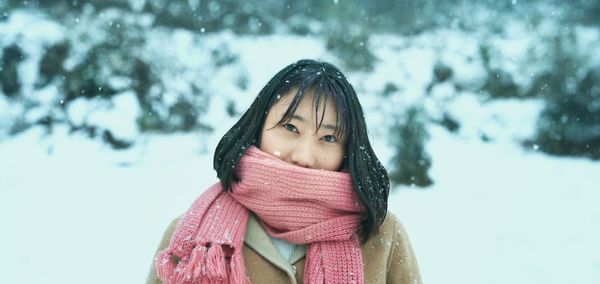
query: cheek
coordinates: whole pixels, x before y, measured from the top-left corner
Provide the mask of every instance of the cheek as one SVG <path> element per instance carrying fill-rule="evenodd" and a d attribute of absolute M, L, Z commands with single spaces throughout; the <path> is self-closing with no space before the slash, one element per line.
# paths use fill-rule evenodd
<path fill-rule="evenodd" d="M 282 145 L 285 145 L 284 141 L 274 133 L 273 129 L 272 131 L 267 130 L 266 132 L 261 133 L 261 140 L 259 148 L 264 152 L 265 152 L 278 157 L 283 158 L 284 154 L 285 154 L 285 150 Z"/>
<path fill-rule="evenodd" d="M 260 134 L 260 138 L 259 149 L 267 153 L 278 156 L 277 152 L 281 153 L 281 149 L 277 149 L 281 144 L 281 139 L 278 138 L 277 132 L 277 127 L 278 117 L 281 117 L 281 113 L 278 109 L 271 109 L 268 114 L 265 120 Z M 276 106 L 272 107 L 276 108 Z"/>
<path fill-rule="evenodd" d="M 342 165 L 343 164 L 344 150 L 342 149 L 337 149 L 335 150 L 331 150 L 321 155 L 321 166 L 320 168 L 331 171 L 338 171 Z"/>
<path fill-rule="evenodd" d="M 269 135 L 265 134 L 264 130 L 261 134 L 260 141 L 259 149 L 263 151 L 264 152 L 270 153 L 271 152 L 270 150 L 272 146 L 273 143 L 272 142 Z"/>

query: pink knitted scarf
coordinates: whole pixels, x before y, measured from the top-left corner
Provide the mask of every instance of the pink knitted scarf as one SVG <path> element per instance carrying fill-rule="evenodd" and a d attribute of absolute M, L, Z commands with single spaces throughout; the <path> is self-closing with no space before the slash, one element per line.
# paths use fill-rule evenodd
<path fill-rule="evenodd" d="M 363 267 L 359 241 L 356 232 L 365 209 L 357 198 L 352 186 L 350 174 L 345 173 L 303 168 L 289 164 L 254 147 L 249 147 L 236 169 L 241 181 L 234 184 L 231 192 L 225 191 L 219 183 L 212 186 L 197 199 L 179 222 L 167 248 L 159 253 L 155 261 L 158 277 L 166 283 L 250 283 L 245 273 L 242 250 L 249 212 L 253 212 L 258 216 L 267 232 L 272 236 L 296 244 L 308 244 L 303 280 L 307 283 L 363 283 Z"/>

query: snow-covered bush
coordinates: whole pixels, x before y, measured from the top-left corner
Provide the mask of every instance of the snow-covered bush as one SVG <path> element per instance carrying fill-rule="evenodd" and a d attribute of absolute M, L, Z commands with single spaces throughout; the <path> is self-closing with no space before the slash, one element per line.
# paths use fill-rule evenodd
<path fill-rule="evenodd" d="M 204 115 L 220 107 L 232 119 L 243 109 L 247 93 L 258 88 L 253 63 L 245 57 L 244 43 L 237 45 L 257 35 L 274 33 L 273 39 L 295 33 L 323 43 L 325 50 L 317 55 L 341 65 L 352 77 L 357 76 L 357 91 L 367 94 L 381 93 L 386 102 L 395 100 L 422 101 L 429 123 L 437 122 L 458 135 L 466 133 L 486 133 L 481 138 L 493 142 L 498 136 L 464 119 L 464 115 L 451 108 L 460 97 L 483 94 L 481 101 L 491 101 L 497 98 L 531 98 L 539 100 L 547 94 L 550 84 L 546 81 L 559 80 L 551 71 L 562 69 L 545 63 L 549 57 L 538 50 L 547 43 L 540 41 L 541 36 L 556 27 L 544 27 L 546 22 L 557 22 L 541 12 L 524 20 L 510 13 L 522 13 L 536 3 L 504 3 L 494 12 L 483 10 L 493 2 L 472 5 L 471 1 L 455 0 L 442 3 L 405 1 L 267 1 L 258 2 L 216 1 L 95 0 L 91 1 L 10 1 L 0 3 L 9 12 L 0 14 L 0 25 L 15 21 L 13 14 L 30 14 L 8 29 L 0 29 L 0 46 L 2 65 L 0 82 L 5 106 L 2 124 L 4 132 L 17 133 L 35 125 L 41 125 L 51 131 L 52 125 L 65 124 L 73 131 L 85 133 L 108 142 L 116 148 L 128 147 L 143 132 L 171 133 L 181 131 L 212 131 Z M 49 26 L 58 26 L 50 37 L 45 38 L 39 30 Z M 595 73 L 582 72 L 576 80 L 565 80 L 567 86 L 585 77 L 595 78 Z M 487 18 L 466 20 L 455 12 L 471 11 L 468 16 Z M 446 8 L 457 18 L 438 17 Z M 381 116 L 396 116 L 397 109 L 387 109 Z M 119 127 L 119 121 L 127 121 L 125 128 Z M 216 84 L 225 78 L 228 84 Z"/>
<path fill-rule="evenodd" d="M 4 10 L 9 11 L 19 9 L 39 9 L 44 11 L 53 17 L 57 19 L 63 18 L 65 15 L 81 13 L 83 9 L 87 9 L 91 8 L 97 11 L 108 8 L 116 8 L 130 10 L 136 1 L 128 0 L 89 0 L 85 1 L 59 0 L 37 0 L 33 1 L 13 0 L 8 0 L 0 2 L 0 7 L 2 7 L 2 2 L 6 2 Z"/>
<path fill-rule="evenodd" d="M 484 68 L 487 73 L 487 77 L 483 86 L 482 90 L 485 91 L 495 98 L 520 97 L 519 89 L 516 83 L 514 82 L 511 74 L 499 68 L 490 65 L 491 58 L 490 47 L 485 44 L 481 44 L 479 48 L 480 54 Z"/>
<path fill-rule="evenodd" d="M 64 62 L 67 58 L 69 54 L 71 47 L 68 41 L 63 41 L 52 45 L 46 50 L 39 64 L 39 73 L 38 82 L 36 82 L 36 87 L 41 88 L 47 86 L 53 80 L 57 78 L 62 79 L 65 75 Z"/>
<path fill-rule="evenodd" d="M 524 87 L 517 84 L 513 78 L 513 74 L 505 70 L 503 70 L 501 66 L 495 66 L 492 61 L 506 61 L 506 58 L 491 58 L 494 56 L 499 57 L 501 53 L 500 51 L 496 50 L 486 42 L 482 42 L 479 47 L 479 53 L 482 61 L 483 67 L 486 72 L 486 76 L 481 90 L 493 98 L 525 98 L 527 93 L 523 91 Z"/>
<path fill-rule="evenodd" d="M 376 58 L 371 51 L 369 44 L 369 35 L 364 31 L 358 28 L 357 28 L 355 32 L 348 34 L 335 29 L 333 29 L 327 33 L 325 40 L 327 49 L 328 49 L 342 60 L 346 68 L 350 70 L 360 70 L 369 71 L 373 70 L 373 67 L 376 62 Z"/>
<path fill-rule="evenodd" d="M 438 84 L 439 84 L 443 83 L 452 78 L 453 74 L 453 70 L 452 67 L 442 62 L 436 62 L 434 66 L 433 67 L 433 74 L 432 81 L 427 85 L 426 89 L 425 89 L 428 94 L 430 94 L 433 88 Z"/>
<path fill-rule="evenodd" d="M 0 83 L 4 94 L 9 97 L 14 97 L 18 95 L 20 91 L 21 87 L 21 82 L 18 73 L 18 65 L 23 59 L 25 55 L 21 48 L 16 44 L 14 43 L 2 49 L 2 55 L 0 64 Z"/>
<path fill-rule="evenodd" d="M 582 156 L 594 159 L 600 159 L 600 64 L 591 60 L 591 54 L 584 53 L 574 28 L 570 28 L 558 33 L 548 45 L 550 49 L 552 68 L 543 72 L 536 77 L 537 92 L 545 98 L 546 105 L 539 117 L 537 134 L 533 141 L 527 142 L 537 144 L 540 150 L 556 155 Z"/>
<path fill-rule="evenodd" d="M 428 171 L 431 165 L 431 159 L 425 150 L 424 144 L 428 138 L 428 134 L 425 127 L 425 115 L 423 109 L 419 107 L 413 106 L 407 109 L 402 118 L 398 118 L 395 124 L 390 131 L 390 137 L 392 145 L 396 151 L 392 159 L 393 168 L 390 172 L 390 180 L 394 183 L 422 187 L 426 187 L 433 184 L 433 180 L 428 176 Z"/>
<path fill-rule="evenodd" d="M 3 135 L 13 135 L 39 124 L 50 132 L 56 124 L 66 125 L 71 131 L 83 133 L 92 138 L 98 138 L 117 149 L 127 148 L 136 140 L 140 132 L 171 133 L 181 131 L 211 131 L 210 127 L 202 122 L 202 115 L 208 110 L 210 99 L 202 87 L 202 80 L 193 80 L 193 73 L 178 65 L 169 54 L 156 49 L 156 43 L 148 44 L 148 38 L 153 38 L 152 19 L 142 15 L 136 16 L 125 10 L 107 9 L 100 14 L 92 9 L 84 9 L 81 15 L 64 18 L 66 24 L 46 19 L 44 14 L 15 13 L 6 26 L 19 27 L 34 19 L 42 22 L 38 24 L 56 27 L 49 39 L 41 40 L 23 30 L 9 28 L 4 32 L 15 33 L 4 37 L 6 42 L 0 41 L 1 54 L 0 83 L 3 96 L 11 98 L 12 112 L 2 117 L 11 120 Z M 238 59 L 229 52 L 212 50 L 215 60 L 206 66 L 199 64 L 194 68 L 209 69 L 214 65 L 225 66 Z M 70 22 L 76 25 L 63 30 L 59 28 Z M 241 77 L 237 85 L 245 85 Z M 26 49 L 19 47 L 25 43 Z M 183 72 L 191 75 L 182 76 Z M 209 49 L 207 56 L 212 55 Z"/>
<path fill-rule="evenodd" d="M 286 5 L 285 1 L 269 1 L 251 2 L 231 0 L 187 1 L 176 1 L 146 0 L 143 9 L 144 12 L 152 14 L 156 16 L 156 24 L 171 27 L 179 27 L 197 31 L 216 32 L 226 30 L 231 30 L 237 33 L 244 34 L 259 34 L 272 33 L 276 28 L 278 22 L 277 18 L 281 18 L 286 9 Z"/>
<path fill-rule="evenodd" d="M 574 23 L 578 23 L 587 25 L 591 25 L 600 26 L 600 19 L 599 15 L 600 9 L 600 1 L 586 0 L 572 0 L 574 1 L 569 1 L 567 19 Z"/>

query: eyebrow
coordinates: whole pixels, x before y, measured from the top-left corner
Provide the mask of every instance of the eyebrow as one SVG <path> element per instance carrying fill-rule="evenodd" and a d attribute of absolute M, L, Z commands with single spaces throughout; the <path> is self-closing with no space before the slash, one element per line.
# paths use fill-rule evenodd
<path fill-rule="evenodd" d="M 320 125 L 322 126 L 320 127 L 324 127 L 323 128 L 335 131 L 335 126 L 331 125 L 333 124 L 324 123 Z M 298 120 L 302 122 L 305 122 L 305 119 L 303 117 L 296 114 L 295 114 L 290 118 Z"/>

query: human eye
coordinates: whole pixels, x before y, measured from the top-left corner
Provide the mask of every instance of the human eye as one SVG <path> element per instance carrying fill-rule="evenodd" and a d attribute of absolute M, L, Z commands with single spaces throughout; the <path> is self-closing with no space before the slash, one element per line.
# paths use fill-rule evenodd
<path fill-rule="evenodd" d="M 329 143 L 334 143 L 338 141 L 338 140 L 335 136 L 331 135 L 326 135 L 321 138 L 321 139 L 326 142 Z"/>
<path fill-rule="evenodd" d="M 281 126 L 283 127 L 287 130 L 294 133 L 298 133 L 298 129 L 293 125 L 288 123 L 284 124 Z"/>

